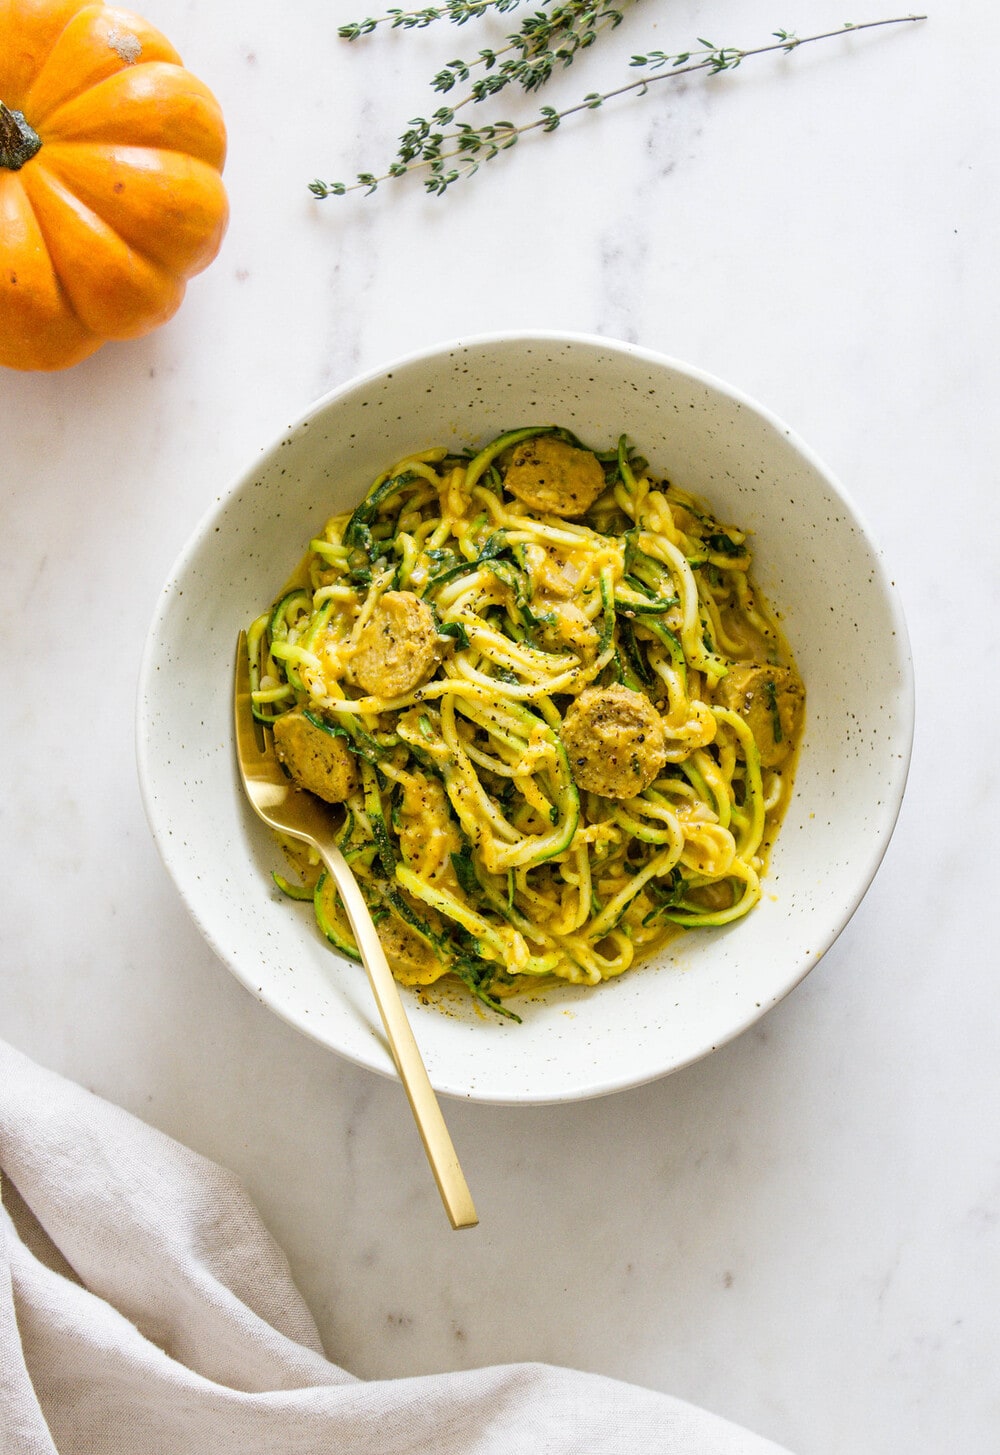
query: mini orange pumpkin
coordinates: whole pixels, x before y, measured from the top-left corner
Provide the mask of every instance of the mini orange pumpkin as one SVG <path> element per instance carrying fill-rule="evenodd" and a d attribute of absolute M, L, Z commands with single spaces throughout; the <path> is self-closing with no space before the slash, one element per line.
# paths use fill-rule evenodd
<path fill-rule="evenodd" d="M 140 17 L 104 5 L 73 0 L 0 0 L 0 364 L 24 370 L 65 368 L 94 353 L 106 340 L 139 337 L 166 322 L 181 304 L 187 279 L 207 266 L 218 252 L 229 217 L 221 176 L 227 139 L 220 108 L 209 90 L 186 69 L 168 41 Z"/>

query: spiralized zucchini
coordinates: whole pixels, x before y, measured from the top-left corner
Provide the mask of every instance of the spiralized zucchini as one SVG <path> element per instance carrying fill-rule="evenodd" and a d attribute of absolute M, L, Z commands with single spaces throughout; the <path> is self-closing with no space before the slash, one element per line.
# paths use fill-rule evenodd
<path fill-rule="evenodd" d="M 505 434 L 478 451 L 421 450 L 379 475 L 356 510 L 329 520 L 284 593 L 248 630 L 255 714 L 276 727 L 276 743 L 292 776 L 344 807 L 338 841 L 374 914 L 396 976 L 405 983 L 424 986 L 450 974 L 500 1013 L 509 994 L 557 978 L 589 986 L 621 973 L 683 930 L 723 925 L 746 914 L 757 903 L 768 849 L 787 801 L 802 718 L 803 691 L 783 637 L 751 578 L 745 533 L 717 522 L 699 500 L 652 475 L 624 436 L 613 449 L 591 452 L 568 430 L 533 426 Z M 286 894 L 312 898 L 319 928 L 340 953 L 358 955 L 336 888 L 301 849 L 288 845 L 303 884 L 274 876 Z"/>

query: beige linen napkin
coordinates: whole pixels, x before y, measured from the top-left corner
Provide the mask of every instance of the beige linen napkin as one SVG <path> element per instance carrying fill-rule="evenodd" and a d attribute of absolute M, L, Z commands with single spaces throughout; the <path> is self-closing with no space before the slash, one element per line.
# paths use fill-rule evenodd
<path fill-rule="evenodd" d="M 4 1207 L 0 1211 L 0 1449 L 4 1455 L 312 1455 L 627 1455 L 781 1455 L 776 1446 L 674 1398 L 608 1379 L 529 1362 L 426 1377 L 361 1382 L 326 1359 L 313 1321 L 291 1278 L 287 1262 L 233 1176 L 121 1110 L 38 1066 L 0 1040 L 0 1163 Z"/>

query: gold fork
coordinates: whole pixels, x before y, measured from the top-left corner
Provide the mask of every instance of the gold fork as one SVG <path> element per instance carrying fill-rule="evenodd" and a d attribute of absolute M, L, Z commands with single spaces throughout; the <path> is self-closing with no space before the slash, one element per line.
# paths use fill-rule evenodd
<path fill-rule="evenodd" d="M 272 828 L 314 847 L 336 884 L 368 976 L 398 1074 L 403 1085 L 445 1208 L 454 1229 L 476 1226 L 479 1219 L 439 1105 L 366 904 L 353 874 L 335 842 L 332 807 L 291 781 L 274 755 L 270 731 L 256 721 L 252 715 L 249 664 L 245 632 L 240 633 L 237 649 L 234 689 L 235 740 L 240 774 L 250 804 L 261 819 Z M 258 740 L 258 730 L 264 737 L 263 748 Z"/>

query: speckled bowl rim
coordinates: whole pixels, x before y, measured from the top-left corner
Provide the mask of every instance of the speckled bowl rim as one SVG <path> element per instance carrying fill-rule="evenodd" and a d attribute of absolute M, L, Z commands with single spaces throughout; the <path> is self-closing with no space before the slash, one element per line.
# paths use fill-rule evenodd
<path fill-rule="evenodd" d="M 763 1004 L 748 1002 L 745 1015 L 732 1017 L 718 1033 L 702 1035 L 682 1054 L 659 1068 L 618 1066 L 615 1071 L 569 1087 L 480 1088 L 455 1082 L 446 1072 L 429 1064 L 432 1080 L 440 1094 L 493 1104 L 545 1104 L 587 1099 L 636 1086 L 689 1066 L 740 1036 L 799 984 L 842 933 L 866 894 L 887 851 L 904 796 L 913 740 L 914 694 L 912 659 L 902 606 L 874 536 L 858 506 L 819 456 L 772 411 L 744 392 L 695 365 L 636 344 L 592 334 L 545 330 L 519 330 L 460 336 L 400 356 L 352 378 L 310 403 L 277 439 L 262 447 L 258 454 L 206 510 L 177 557 L 158 600 L 143 653 L 138 682 L 136 751 L 141 797 L 156 847 L 187 909 L 209 945 L 247 989 L 269 1005 L 254 976 L 235 960 L 212 918 L 194 901 L 178 839 L 155 791 L 158 767 L 151 759 L 149 724 L 161 634 L 177 582 L 182 581 L 206 539 L 220 527 L 231 501 L 258 476 L 275 451 L 332 406 L 394 374 L 454 354 L 510 345 L 541 349 L 582 347 L 629 357 L 652 368 L 673 371 L 745 411 L 773 430 L 810 470 L 816 473 L 844 510 L 869 551 L 878 590 L 893 627 L 897 722 L 889 756 L 891 771 L 866 855 L 853 861 L 853 891 L 842 900 L 839 914 L 830 916 L 808 957 L 791 966 L 780 990 Z M 360 1065 L 390 1077 L 395 1074 L 382 1047 L 367 1055 L 345 1048 L 295 1014 L 273 1004 L 269 1007 L 306 1035 Z"/>

